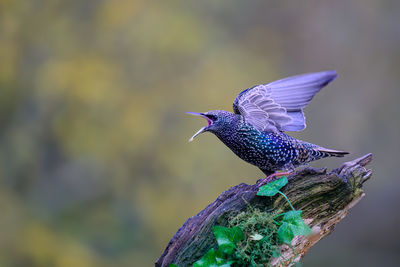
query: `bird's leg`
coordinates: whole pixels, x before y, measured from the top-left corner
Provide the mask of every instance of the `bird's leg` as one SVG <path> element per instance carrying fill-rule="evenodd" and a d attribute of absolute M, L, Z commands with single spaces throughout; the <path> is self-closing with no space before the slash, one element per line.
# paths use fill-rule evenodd
<path fill-rule="evenodd" d="M 267 176 L 266 178 L 262 179 L 262 180 L 258 186 L 259 186 L 259 187 L 263 185 L 271 182 L 275 180 L 277 177 L 290 175 L 292 173 L 290 172 L 277 172 L 273 173 Z"/>
<path fill-rule="evenodd" d="M 292 173 L 290 172 L 276 172 L 272 174 L 265 178 L 271 181 L 275 179 L 273 178 L 284 176 L 290 175 Z"/>

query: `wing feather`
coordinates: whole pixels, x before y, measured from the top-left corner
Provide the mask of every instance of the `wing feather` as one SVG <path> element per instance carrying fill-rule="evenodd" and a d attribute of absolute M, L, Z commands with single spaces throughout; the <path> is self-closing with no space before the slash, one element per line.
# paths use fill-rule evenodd
<path fill-rule="evenodd" d="M 243 116 L 249 122 L 261 131 L 298 131 L 302 130 L 306 127 L 304 114 L 302 109 L 310 102 L 314 95 L 330 82 L 337 77 L 336 71 L 325 71 L 299 75 L 286 78 L 264 85 L 259 85 L 242 91 L 236 98 L 233 105 L 234 112 Z"/>

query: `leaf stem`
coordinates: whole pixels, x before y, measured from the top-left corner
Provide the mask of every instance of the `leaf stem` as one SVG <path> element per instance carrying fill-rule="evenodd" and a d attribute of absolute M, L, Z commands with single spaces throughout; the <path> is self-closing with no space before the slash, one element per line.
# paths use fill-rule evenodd
<path fill-rule="evenodd" d="M 295 211 L 295 210 L 291 203 L 285 194 L 283 193 L 279 190 L 278 193 L 279 193 L 286 199 L 290 206 L 293 211 Z"/>
<path fill-rule="evenodd" d="M 278 214 L 273 217 L 274 219 L 280 216 L 286 215 L 284 214 L 286 213 L 282 213 Z"/>
<path fill-rule="evenodd" d="M 282 224 L 278 222 L 273 219 L 273 222 L 278 225 L 280 225 Z"/>

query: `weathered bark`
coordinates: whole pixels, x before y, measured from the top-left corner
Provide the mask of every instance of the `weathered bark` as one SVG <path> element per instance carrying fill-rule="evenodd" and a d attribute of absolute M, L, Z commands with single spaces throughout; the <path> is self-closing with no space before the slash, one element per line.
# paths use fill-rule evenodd
<path fill-rule="evenodd" d="M 282 245 L 282 256 L 278 259 L 271 259 L 271 265 L 280 266 L 284 261 L 284 266 L 288 266 L 301 259 L 310 248 L 321 239 L 333 231 L 336 224 L 345 217 L 349 210 L 365 195 L 362 189 L 363 183 L 371 177 L 372 171 L 364 168 L 372 159 L 372 154 L 368 154 L 345 164 L 329 173 L 324 169 L 305 168 L 298 171 L 288 177 L 289 183 L 281 189 L 288 197 L 295 208 L 303 210 L 303 217 L 308 225 L 312 228 L 313 232 L 310 236 L 298 236 L 293 239 L 292 245 L 297 252 L 297 257 L 287 245 Z M 213 225 L 227 225 L 227 219 L 246 209 L 249 205 L 265 211 L 269 211 L 277 209 L 288 210 L 288 204 L 281 195 L 272 198 L 256 196 L 261 179 L 255 185 L 248 185 L 243 183 L 233 187 L 223 193 L 212 203 L 196 215 L 188 219 L 171 240 L 162 255 L 156 262 L 154 266 L 168 266 L 171 262 L 181 266 L 190 266 L 210 249 L 216 245 L 212 229 Z"/>

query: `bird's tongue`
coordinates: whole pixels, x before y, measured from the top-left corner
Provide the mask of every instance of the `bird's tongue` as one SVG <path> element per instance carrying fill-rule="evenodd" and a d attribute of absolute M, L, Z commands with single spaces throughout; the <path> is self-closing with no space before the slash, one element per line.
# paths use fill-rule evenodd
<path fill-rule="evenodd" d="M 202 127 L 199 131 L 194 134 L 189 140 L 189 142 L 193 141 L 194 138 L 198 135 L 205 131 L 205 128 L 207 127 Z"/>

